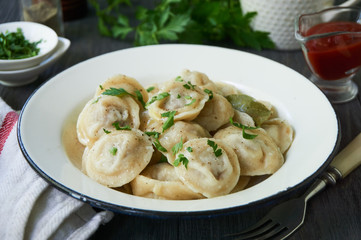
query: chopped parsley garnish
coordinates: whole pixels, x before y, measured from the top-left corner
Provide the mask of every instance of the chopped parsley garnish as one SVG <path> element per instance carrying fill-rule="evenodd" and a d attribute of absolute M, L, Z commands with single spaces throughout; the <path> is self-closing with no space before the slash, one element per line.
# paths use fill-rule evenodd
<path fill-rule="evenodd" d="M 134 98 L 139 101 L 144 108 L 145 108 L 145 104 L 146 105 L 143 99 L 143 97 L 140 91 L 139 90 L 135 90 L 135 95 L 132 94 L 128 92 L 123 88 L 116 88 L 110 87 L 110 88 L 105 90 L 102 94 L 104 95 L 113 96 L 121 97 L 126 96 L 130 96 Z"/>
<path fill-rule="evenodd" d="M 93 104 L 97 103 L 99 101 L 100 97 L 98 97 L 91 103 Z"/>
<path fill-rule="evenodd" d="M 181 97 L 181 95 L 179 93 L 177 96 L 177 99 L 180 99 Z"/>
<path fill-rule="evenodd" d="M 168 162 L 167 157 L 162 154 L 160 160 L 157 162 L 162 163 Z"/>
<path fill-rule="evenodd" d="M 152 86 L 148 88 L 147 87 L 146 91 L 149 92 L 153 91 L 155 88 L 156 87 Z"/>
<path fill-rule="evenodd" d="M 104 90 L 103 86 L 101 85 L 99 85 L 100 90 Z"/>
<path fill-rule="evenodd" d="M 193 152 L 193 151 L 192 147 L 188 147 L 185 149 L 189 152 Z"/>
<path fill-rule="evenodd" d="M 110 151 L 110 152 L 114 157 L 116 154 L 118 149 L 116 147 L 112 147 L 109 151 Z"/>
<path fill-rule="evenodd" d="M 176 167 L 179 166 L 180 163 L 182 163 L 185 167 L 187 170 L 187 166 L 189 161 L 183 154 L 178 154 L 178 155 L 174 162 L 173 161 L 173 165 Z"/>
<path fill-rule="evenodd" d="M 145 106 L 146 104 L 143 99 L 143 96 L 139 90 L 135 90 L 136 97 L 139 102 L 140 102 L 144 109 L 145 109 Z"/>
<path fill-rule="evenodd" d="M 182 86 L 187 89 L 191 89 L 194 90 L 196 85 L 191 84 L 191 83 L 189 80 L 187 83 Z"/>
<path fill-rule="evenodd" d="M 183 147 L 183 141 L 182 136 L 180 142 L 176 143 L 172 148 L 173 155 L 176 155 Z"/>
<path fill-rule="evenodd" d="M 105 95 L 121 97 L 128 95 L 132 96 L 133 95 L 128 92 L 123 88 L 116 88 L 110 87 L 110 88 L 105 90 L 102 94 Z"/>
<path fill-rule="evenodd" d="M 207 144 L 211 147 L 212 147 L 214 153 L 216 157 L 218 157 L 222 155 L 222 149 L 218 148 L 218 145 L 213 141 L 208 139 L 207 142 Z"/>
<path fill-rule="evenodd" d="M 248 139 L 249 140 L 253 139 L 259 135 L 254 134 L 250 134 L 245 132 L 245 130 L 251 130 L 258 129 L 258 127 L 253 127 L 242 125 L 241 123 L 237 123 L 233 121 L 232 117 L 230 118 L 230 122 L 232 125 L 242 129 L 242 135 L 244 139 Z"/>
<path fill-rule="evenodd" d="M 204 92 L 208 94 L 209 95 L 209 99 L 210 101 L 213 97 L 213 92 L 212 91 L 208 89 L 204 89 Z"/>
<path fill-rule="evenodd" d="M 196 99 L 192 99 L 191 102 L 190 102 L 184 105 L 187 106 L 191 105 L 196 102 Z"/>
<path fill-rule="evenodd" d="M 0 32 L 0 59 L 10 60 L 11 59 L 21 59 L 28 58 L 39 55 L 40 50 L 37 46 L 42 40 L 35 42 L 31 42 L 27 39 L 25 37 L 23 33 L 21 28 L 17 28 L 17 32 L 11 32 L 7 31 L 4 33 Z"/>
<path fill-rule="evenodd" d="M 163 132 L 172 126 L 173 126 L 174 122 L 174 117 L 176 113 L 176 111 L 171 111 L 163 113 L 160 115 L 163 117 L 167 117 L 167 119 L 164 123 L 162 127 L 163 131 Z"/>
<path fill-rule="evenodd" d="M 108 129 L 103 128 L 103 131 L 107 134 L 111 133 L 111 131 L 106 130 Z"/>
<path fill-rule="evenodd" d="M 162 152 L 167 152 L 167 149 L 162 146 L 159 140 L 160 133 L 158 132 L 145 132 L 145 134 L 149 136 L 154 138 L 153 144 L 156 149 Z"/>
<path fill-rule="evenodd" d="M 155 96 L 154 96 L 145 104 L 145 108 L 149 107 L 148 106 L 156 101 L 161 100 L 171 95 L 167 92 L 164 92 L 159 94 Z"/>
<path fill-rule="evenodd" d="M 175 81 L 179 82 L 183 82 L 183 80 L 181 76 L 177 76 L 175 79 Z"/>
<path fill-rule="evenodd" d="M 121 127 L 119 124 L 119 122 L 115 122 L 112 124 L 116 129 L 117 130 L 131 130 L 131 127 L 128 125 Z"/>

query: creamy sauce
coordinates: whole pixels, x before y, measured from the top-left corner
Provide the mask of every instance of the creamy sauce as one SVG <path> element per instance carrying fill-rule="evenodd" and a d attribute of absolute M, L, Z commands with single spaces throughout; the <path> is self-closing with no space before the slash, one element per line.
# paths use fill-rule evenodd
<path fill-rule="evenodd" d="M 78 116 L 81 111 L 83 107 L 83 105 L 81 105 L 81 106 L 75 109 L 66 120 L 63 127 L 62 136 L 62 143 L 66 153 L 69 159 L 74 165 L 76 167 L 81 170 L 82 170 L 82 157 L 85 147 L 78 141 L 76 128 L 77 120 Z"/>

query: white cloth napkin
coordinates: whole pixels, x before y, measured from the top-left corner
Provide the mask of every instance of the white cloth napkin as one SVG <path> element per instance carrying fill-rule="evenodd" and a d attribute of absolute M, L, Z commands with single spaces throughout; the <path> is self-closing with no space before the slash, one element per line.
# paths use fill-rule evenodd
<path fill-rule="evenodd" d="M 111 220 L 113 213 L 109 211 L 96 212 L 91 206 L 73 198 L 59 191 L 51 186 L 34 172 L 25 159 L 22 154 L 17 141 L 16 133 L 18 114 L 14 111 L 0 98 L 0 239 L 14 240 L 21 239 L 34 239 L 38 240 L 45 239 L 87 239 L 96 231 L 100 224 L 104 224 Z"/>

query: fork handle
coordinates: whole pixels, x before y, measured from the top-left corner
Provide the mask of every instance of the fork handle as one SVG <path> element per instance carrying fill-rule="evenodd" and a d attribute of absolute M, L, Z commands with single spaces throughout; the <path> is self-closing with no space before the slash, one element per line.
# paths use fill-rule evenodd
<path fill-rule="evenodd" d="M 350 142 L 341 152 L 337 154 L 331 163 L 330 166 L 336 169 L 340 173 L 342 178 L 344 178 L 351 172 L 361 164 L 361 133 L 359 133 L 357 137 Z"/>

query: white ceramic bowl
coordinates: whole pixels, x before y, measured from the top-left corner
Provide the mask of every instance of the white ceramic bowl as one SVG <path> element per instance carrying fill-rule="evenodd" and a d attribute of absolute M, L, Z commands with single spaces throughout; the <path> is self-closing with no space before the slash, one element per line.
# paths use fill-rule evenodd
<path fill-rule="evenodd" d="M 337 118 L 331 104 L 320 90 L 302 75 L 278 63 L 259 56 L 235 50 L 206 46 L 173 44 L 132 48 L 105 54 L 73 66 L 48 81 L 36 91 L 26 103 L 20 115 L 18 127 L 18 137 L 20 146 L 28 162 L 38 173 L 55 186 L 73 197 L 97 206 L 131 214 L 158 216 L 177 215 L 211 215 L 239 211 L 263 203 L 268 203 L 304 186 L 321 173 L 327 166 L 339 142 L 339 131 Z M 76 121 L 77 115 L 102 82 L 113 75 L 121 73 L 136 78 L 143 86 L 150 86 L 155 82 L 161 82 L 176 77 L 184 68 L 205 72 L 212 81 L 225 81 L 236 86 L 244 92 L 260 100 L 266 100 L 274 105 L 281 118 L 285 119 L 293 126 L 295 133 L 294 141 L 286 156 L 286 162 L 277 172 L 264 181 L 243 191 L 215 198 L 196 200 L 169 200 L 149 199 L 126 194 L 106 187 L 92 180 L 71 162 L 64 150 L 62 139 L 64 124 L 71 120 Z"/>
<path fill-rule="evenodd" d="M 25 38 L 31 42 L 36 42 L 40 40 L 42 41 L 37 45 L 40 49 L 39 54 L 35 56 L 29 58 L 9 60 L 0 59 L 0 71 L 16 70 L 23 69 L 35 66 L 39 64 L 47 58 L 55 49 L 57 45 L 58 41 L 58 36 L 54 30 L 42 24 L 31 22 L 20 21 L 18 22 L 12 22 L 0 24 L 0 32 L 5 33 L 6 31 L 11 32 L 16 32 L 17 28 L 21 28 Z"/>
<path fill-rule="evenodd" d="M 68 39 L 60 37 L 58 43 L 52 54 L 38 65 L 24 69 L 4 71 L 0 71 L 0 84 L 7 86 L 13 87 L 22 86 L 30 83 L 35 81 L 41 73 L 53 64 L 66 52 L 69 47 L 71 43 Z"/>

